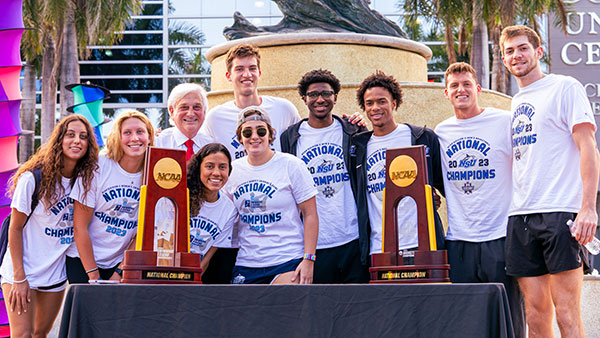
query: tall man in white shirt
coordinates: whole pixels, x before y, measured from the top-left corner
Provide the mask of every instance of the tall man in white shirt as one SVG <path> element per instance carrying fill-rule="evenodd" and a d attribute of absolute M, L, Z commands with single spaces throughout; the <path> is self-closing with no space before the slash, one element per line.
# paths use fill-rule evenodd
<path fill-rule="evenodd" d="M 168 99 L 168 108 L 170 117 L 174 122 L 176 126 L 164 130 L 158 136 L 156 140 L 156 146 L 166 148 L 185 150 L 187 160 L 202 147 L 207 144 L 213 142 L 212 138 L 199 132 L 204 121 L 208 105 L 205 89 L 196 83 L 184 83 L 176 86 L 171 92 Z"/>
<path fill-rule="evenodd" d="M 340 81 L 328 70 L 318 69 L 306 73 L 299 82 L 298 91 L 309 111 L 309 116 L 288 128 L 281 136 L 282 151 L 290 153 L 303 160 L 308 167 L 319 193 L 316 199 L 319 218 L 319 232 L 314 270 L 314 284 L 365 283 L 369 281 L 368 266 L 368 255 L 361 256 L 359 242 L 364 242 L 365 248 L 368 242 L 367 234 L 359 241 L 359 234 L 355 194 L 350 177 L 355 172 L 347 170 L 350 166 L 351 138 L 355 133 L 367 130 L 351 124 L 347 119 L 331 114 L 341 87 Z"/>
<path fill-rule="evenodd" d="M 582 245 L 592 241 L 597 226 L 596 197 L 599 174 L 599 156 L 594 135 L 596 127 L 592 111 L 583 86 L 572 77 L 542 73 L 539 61 L 544 54 L 539 37 L 532 29 L 525 26 L 511 26 L 503 30 L 500 41 L 504 64 L 515 77 L 521 90 L 512 99 L 513 189 L 506 243 L 506 254 L 507 274 L 516 276 L 524 296 L 529 337 L 554 337 L 552 321 L 555 310 L 558 325 L 563 337 L 584 337 L 585 333 L 580 311 L 580 301 L 583 276 L 583 265 L 587 262 Z M 569 219 L 575 220 L 576 228 L 574 238 L 566 224 Z"/>
<path fill-rule="evenodd" d="M 438 125 L 435 130 L 440 142 L 440 150 L 448 214 L 448 232 L 446 238 L 451 281 L 455 283 L 483 283 L 490 282 L 503 283 L 506 289 L 509 301 L 515 337 L 526 337 L 522 296 L 515 278 L 506 275 L 504 249 L 512 183 L 512 146 L 510 130 L 511 112 L 492 108 L 480 108 L 477 100 L 482 88 L 477 82 L 476 71 L 468 64 L 461 62 L 450 65 L 445 73 L 445 95 L 452 105 L 455 116 L 449 118 Z"/>
<path fill-rule="evenodd" d="M 260 52 L 258 48 L 248 44 L 241 44 L 229 50 L 226 57 L 226 64 L 227 70 L 225 77 L 232 83 L 234 99 L 211 109 L 208 113 L 202 129 L 205 133 L 215 139 L 215 141 L 226 146 L 230 152 L 233 160 L 246 156 L 244 148 L 238 141 L 235 133 L 237 126 L 237 118 L 240 111 L 249 106 L 258 106 L 269 112 L 273 127 L 276 133 L 273 148 L 279 152 L 281 148 L 278 136 L 291 125 L 299 121 L 300 117 L 296 108 L 291 102 L 286 99 L 258 94 L 258 84 L 261 75 L 260 64 Z"/>
<path fill-rule="evenodd" d="M 236 134 L 239 113 L 242 109 L 252 106 L 258 106 L 269 112 L 272 126 L 275 130 L 275 139 L 271 147 L 280 152 L 281 148 L 278 136 L 289 126 L 299 121 L 300 117 L 296 108 L 291 102 L 286 99 L 258 94 L 258 84 L 261 75 L 260 64 L 261 56 L 258 48 L 248 44 L 241 44 L 229 50 L 226 57 L 226 78 L 232 83 L 234 99 L 211 109 L 206 116 L 201 132 L 205 133 L 217 142 L 226 146 L 233 160 L 246 156 L 246 152 L 243 146 L 238 140 Z M 238 246 L 235 239 L 237 228 L 237 224 L 234 228 L 234 238 L 232 248 L 226 249 L 220 248 L 213 257 L 209 269 L 216 264 L 229 274 L 223 274 L 218 280 L 221 284 L 227 277 L 231 281 L 231 273 L 235 264 Z"/>

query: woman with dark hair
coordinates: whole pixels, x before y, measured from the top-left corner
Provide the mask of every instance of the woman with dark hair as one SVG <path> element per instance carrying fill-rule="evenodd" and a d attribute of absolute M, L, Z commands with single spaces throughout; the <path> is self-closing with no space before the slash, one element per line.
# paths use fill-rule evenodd
<path fill-rule="evenodd" d="M 239 239 L 240 247 L 233 273 L 232 284 L 289 284 L 294 283 L 311 284 L 312 280 L 318 231 L 318 218 L 315 199 L 317 192 L 312 177 L 303 161 L 292 155 L 273 151 L 270 146 L 275 137 L 275 131 L 272 127 L 270 117 L 264 109 L 251 105 L 240 112 L 238 118 L 237 139 L 243 144 L 248 156 L 233 162 L 233 172 L 226 189 L 239 213 Z"/>
<path fill-rule="evenodd" d="M 237 212 L 235 207 L 229 198 L 219 193 L 220 189 L 225 185 L 231 172 L 231 157 L 226 147 L 218 143 L 210 143 L 201 148 L 191 159 L 188 164 L 187 181 L 190 197 L 190 251 L 202 254 L 203 282 L 209 284 L 220 283 L 229 283 L 231 279 L 231 271 L 220 271 L 225 267 L 213 266 L 207 271 L 210 260 L 219 247 L 231 248 L 232 231 Z"/>
<path fill-rule="evenodd" d="M 149 118 L 134 109 L 123 113 L 117 118 L 107 139 L 107 146 L 100 155 L 98 161 L 99 167 L 96 172 L 89 191 L 83 189 L 79 179 L 73 188 L 70 197 L 74 199 L 74 235 L 77 251 L 67 254 L 67 275 L 70 283 L 86 283 L 90 280 L 120 280 L 122 273 L 120 266 L 126 249 L 133 247 L 137 231 L 137 226 L 141 179 L 147 147 L 154 144 L 154 130 Z"/>
<path fill-rule="evenodd" d="M 13 337 L 30 336 L 46 336 L 50 331 L 61 305 L 66 284 L 65 253 L 71 245 L 73 238 L 73 202 L 69 195 L 76 180 L 81 181 L 83 191 L 89 191 L 97 164 L 98 148 L 93 131 L 87 120 L 80 115 L 69 115 L 57 124 L 47 142 L 39 148 L 35 154 L 19 168 L 13 177 L 10 192 L 13 198 L 7 251 L 0 268 L 2 290 L 6 300 L 7 311 Z M 30 210 L 36 185 L 39 189 L 36 198 L 40 201 L 34 210 Z M 41 170 L 41 180 L 37 183 L 33 170 Z"/>

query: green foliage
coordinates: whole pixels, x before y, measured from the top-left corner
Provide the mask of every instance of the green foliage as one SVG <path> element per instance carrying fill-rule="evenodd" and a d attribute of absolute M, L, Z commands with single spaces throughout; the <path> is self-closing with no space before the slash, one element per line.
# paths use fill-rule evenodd
<path fill-rule="evenodd" d="M 142 6 L 141 0 L 76 0 L 74 3 L 75 22 L 78 35 L 78 39 L 79 53 L 81 58 L 86 58 L 90 55 L 89 51 L 86 47 L 91 44 L 95 44 L 112 45 L 120 41 L 123 35 L 117 32 L 123 31 L 132 22 L 131 15 L 137 15 L 141 12 Z"/>
<path fill-rule="evenodd" d="M 170 51 L 169 60 L 169 74 L 210 74 L 210 65 L 199 48 L 178 48 Z M 204 35 L 198 28 L 183 21 L 175 21 L 169 24 L 169 36 L 170 44 L 184 46 L 188 44 L 196 45 L 204 43 L 205 39 Z M 169 91 L 178 84 L 188 80 L 178 79 L 169 79 Z M 201 83 L 208 89 L 209 83 L 203 79 L 190 79 L 189 82 L 194 82 Z"/>

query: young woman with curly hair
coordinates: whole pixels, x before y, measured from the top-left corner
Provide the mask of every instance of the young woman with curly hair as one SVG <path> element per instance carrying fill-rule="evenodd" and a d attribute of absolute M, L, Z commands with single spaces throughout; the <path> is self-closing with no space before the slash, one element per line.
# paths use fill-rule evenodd
<path fill-rule="evenodd" d="M 224 284 L 230 283 L 233 265 L 228 267 L 213 265 L 209 266 L 209 262 L 217 250 L 222 247 L 231 248 L 233 225 L 238 212 L 228 196 L 218 193 L 228 180 L 231 169 L 231 156 L 226 147 L 218 143 L 210 143 L 201 148 L 190 160 L 187 167 L 187 182 L 190 195 L 190 240 L 191 252 L 202 254 L 203 283 L 210 284 Z"/>
<path fill-rule="evenodd" d="M 122 272 L 120 266 L 126 249 L 133 247 L 137 229 L 138 211 L 142 173 L 147 147 L 153 145 L 154 137 L 154 130 L 150 121 L 145 115 L 132 109 L 123 113 L 117 118 L 107 139 L 107 146 L 100 155 L 98 161 L 99 167 L 92 181 L 91 187 L 88 192 L 78 180 L 70 195 L 75 200 L 74 211 L 74 235 L 77 251 L 67 254 L 67 274 L 70 283 L 86 283 L 90 280 L 120 280 Z"/>
<path fill-rule="evenodd" d="M 39 148 L 35 154 L 19 168 L 13 177 L 10 192 L 12 196 L 8 249 L 0 268 L 2 290 L 5 296 L 12 337 L 28 336 L 45 337 L 49 332 L 60 308 L 66 284 L 65 253 L 70 247 L 73 240 L 73 200 L 68 197 L 76 180 L 81 182 L 83 191 L 89 191 L 97 164 L 98 148 L 92 128 L 86 119 L 79 115 L 69 115 L 58 123 L 47 142 Z M 33 171 L 37 169 L 41 171 L 41 181 L 37 182 L 39 202 L 34 210 L 30 210 L 36 183 Z"/>

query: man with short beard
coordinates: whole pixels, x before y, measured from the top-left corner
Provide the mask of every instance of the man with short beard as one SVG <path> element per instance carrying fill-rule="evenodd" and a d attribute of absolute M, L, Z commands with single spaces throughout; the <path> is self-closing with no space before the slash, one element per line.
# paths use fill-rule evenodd
<path fill-rule="evenodd" d="M 558 326 L 563 337 L 585 337 L 585 332 L 580 311 L 580 301 L 586 253 L 582 246 L 593 239 L 597 224 L 596 201 L 599 173 L 599 156 L 594 135 L 596 127 L 592 111 L 583 86 L 572 77 L 542 73 L 539 61 L 544 54 L 538 34 L 527 26 L 512 26 L 504 29 L 501 35 L 500 44 L 505 66 L 515 77 L 521 90 L 513 98 L 511 106 L 512 113 L 513 187 L 506 242 L 506 256 L 507 274 L 517 277 L 525 299 L 526 318 L 529 329 L 529 337 L 554 337 L 552 322 L 555 309 Z M 575 220 L 574 236 L 566 224 L 568 220 Z"/>
<path fill-rule="evenodd" d="M 331 114 L 341 87 L 339 80 L 328 70 L 319 69 L 310 71 L 303 76 L 298 85 L 298 91 L 309 111 L 309 116 L 288 128 L 281 136 L 282 151 L 290 153 L 302 159 L 308 167 L 319 193 L 316 200 L 319 219 L 319 231 L 315 263 L 314 284 L 357 283 L 364 283 L 369 281 L 367 256 L 361 257 L 359 243 L 363 241 L 366 248 L 368 237 L 359 238 L 355 192 L 352 188 L 350 177 L 354 172 L 349 173 L 350 155 L 350 138 L 356 133 L 367 129 L 350 124 L 347 119 Z"/>

